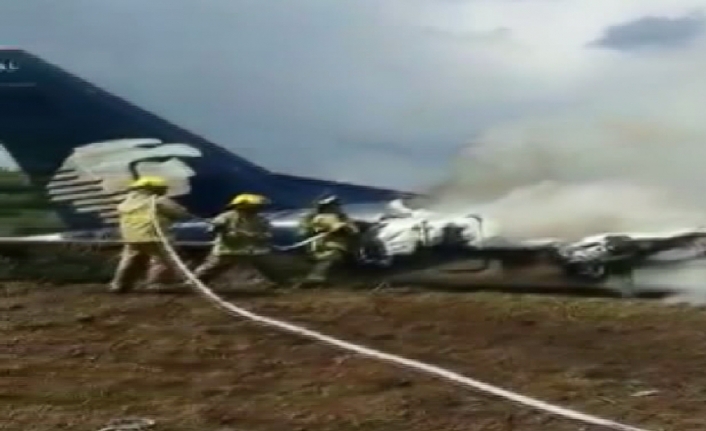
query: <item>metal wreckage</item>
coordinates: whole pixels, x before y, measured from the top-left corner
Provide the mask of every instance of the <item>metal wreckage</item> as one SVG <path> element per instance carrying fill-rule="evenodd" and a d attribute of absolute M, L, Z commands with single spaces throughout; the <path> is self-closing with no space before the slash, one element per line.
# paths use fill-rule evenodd
<path fill-rule="evenodd" d="M 430 282 L 473 283 L 472 275 L 486 271 L 498 263 L 503 270 L 542 265 L 555 267 L 566 282 L 598 287 L 614 277 L 622 280 L 629 292 L 634 271 L 647 267 L 675 265 L 704 258 L 706 249 L 706 230 L 692 229 L 655 234 L 643 233 L 602 234 L 573 242 L 566 242 L 550 238 L 521 241 L 510 241 L 485 229 L 486 222 L 480 214 L 453 215 L 408 208 L 399 200 L 388 205 L 386 211 L 371 218 L 371 212 L 349 214 L 362 229 L 363 234 L 345 263 L 335 271 L 331 281 L 336 284 L 364 286 L 370 288 L 384 284 L 401 284 Z M 121 243 L 114 228 L 101 231 L 90 231 L 0 239 L 0 255 L 3 259 L 4 279 L 31 279 L 40 281 L 105 282 L 111 275 Z M 301 239 L 296 232 L 296 226 L 305 210 L 275 212 L 268 215 L 274 229 L 274 251 L 266 261 L 272 282 L 282 285 L 292 285 L 310 269 L 311 263 L 305 246 L 295 246 Z M 208 254 L 212 237 L 203 237 L 209 226 L 207 221 L 175 224 L 172 233 L 177 251 L 192 268 Z"/>
<path fill-rule="evenodd" d="M 296 225 L 315 198 L 323 193 L 339 196 L 348 215 L 360 225 L 363 235 L 333 281 L 373 286 L 385 283 L 421 282 L 434 277 L 467 283 L 498 261 L 504 269 L 542 264 L 557 267 L 567 280 L 597 285 L 617 276 L 628 281 L 635 270 L 645 266 L 679 264 L 704 257 L 704 229 L 697 228 L 657 233 L 605 233 L 571 242 L 549 239 L 514 241 L 486 229 L 489 222 L 472 210 L 459 214 L 444 214 L 405 206 L 419 195 L 395 190 L 273 172 L 138 107 L 22 49 L 0 49 L 0 69 L 0 142 L 35 188 L 43 190 L 54 205 L 67 231 L 52 234 L 0 238 L 0 275 L 6 280 L 28 279 L 52 282 L 103 282 L 109 279 L 121 245 L 115 225 L 117 204 L 125 194 L 127 184 L 141 175 L 156 175 L 168 179 L 170 196 L 206 220 L 221 211 L 225 202 L 240 193 L 254 193 L 266 196 L 274 203 L 265 214 L 273 223 L 275 251 L 270 262 L 280 283 L 288 284 L 309 269 L 311 264 L 305 247 L 288 248 L 302 239 L 296 235 Z M 212 237 L 207 220 L 176 224 L 172 233 L 176 249 L 192 267 L 200 263 L 210 248 Z"/>

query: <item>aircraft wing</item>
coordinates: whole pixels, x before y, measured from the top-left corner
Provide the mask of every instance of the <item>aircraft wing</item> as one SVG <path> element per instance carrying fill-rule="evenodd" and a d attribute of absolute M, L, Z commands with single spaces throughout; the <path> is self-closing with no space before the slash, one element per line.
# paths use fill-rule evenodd
<path fill-rule="evenodd" d="M 435 247 L 450 245 L 455 248 L 460 247 L 467 254 L 486 259 L 500 260 L 506 262 L 530 262 L 547 258 L 562 265 L 573 265 L 600 264 L 608 262 L 627 263 L 638 265 L 654 259 L 688 260 L 706 256 L 706 229 L 698 227 L 659 232 L 618 232 L 593 235 L 575 241 L 553 238 L 515 239 L 504 237 L 501 229 L 496 229 L 481 217 L 476 215 L 452 216 L 421 210 L 410 210 L 399 205 L 390 205 L 397 215 L 390 216 L 376 232 L 378 241 L 382 242 L 390 255 L 407 255 L 422 247 Z M 669 252 L 672 256 L 664 256 Z"/>
<path fill-rule="evenodd" d="M 594 235 L 575 242 L 562 244 L 557 248 L 558 254 L 568 261 L 575 262 L 605 260 L 616 260 L 630 258 L 634 260 L 664 259 L 669 260 L 673 259 L 680 260 L 697 258 L 706 256 L 706 230 L 702 228 L 693 228 L 661 232 L 628 232 Z"/>
<path fill-rule="evenodd" d="M 600 242 L 610 237 L 620 237 L 635 243 L 643 243 L 647 244 L 656 243 L 661 243 L 693 239 L 706 237 L 706 228 L 690 228 L 660 232 L 624 232 L 604 233 L 583 238 L 580 242 L 585 243 Z"/>

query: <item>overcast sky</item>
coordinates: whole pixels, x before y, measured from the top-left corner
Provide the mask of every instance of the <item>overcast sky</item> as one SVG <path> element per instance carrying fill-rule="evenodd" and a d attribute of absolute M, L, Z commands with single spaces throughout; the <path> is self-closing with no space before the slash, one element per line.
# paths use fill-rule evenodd
<path fill-rule="evenodd" d="M 453 156 L 487 128 L 526 117 L 571 111 L 677 111 L 686 103 L 703 103 L 706 87 L 703 0 L 267 0 L 0 0 L 0 44 L 22 47 L 265 166 L 283 171 L 406 188 L 418 188 L 442 178 Z M 702 121 L 703 107 L 685 117 Z"/>

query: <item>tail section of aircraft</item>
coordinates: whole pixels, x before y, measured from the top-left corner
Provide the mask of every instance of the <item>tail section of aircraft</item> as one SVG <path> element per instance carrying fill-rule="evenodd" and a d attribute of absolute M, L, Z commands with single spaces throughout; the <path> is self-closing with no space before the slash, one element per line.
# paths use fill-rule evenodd
<path fill-rule="evenodd" d="M 401 196 L 397 191 L 273 173 L 163 119 L 141 109 L 23 50 L 0 49 L 0 142 L 36 187 L 42 187 L 56 206 L 60 216 L 70 229 L 91 229 L 114 224 L 116 220 L 115 205 L 123 196 L 130 181 L 140 175 L 161 175 L 170 181 L 170 194 L 199 216 L 208 217 L 219 211 L 232 195 L 243 192 L 263 193 L 273 199 L 275 209 L 288 209 L 306 206 L 321 193 L 336 193 L 348 202 L 357 203 L 387 200 Z"/>

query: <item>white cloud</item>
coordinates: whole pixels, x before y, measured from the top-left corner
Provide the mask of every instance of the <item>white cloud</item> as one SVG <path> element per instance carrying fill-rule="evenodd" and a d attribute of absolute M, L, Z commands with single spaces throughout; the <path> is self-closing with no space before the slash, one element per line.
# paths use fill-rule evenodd
<path fill-rule="evenodd" d="M 695 109 L 704 90 L 701 45 L 673 53 L 626 55 L 585 47 L 608 27 L 649 15 L 679 16 L 705 5 L 704 0 L 625 0 L 599 3 L 594 0 L 479 0 L 455 1 L 405 0 L 331 2 L 322 0 L 279 1 L 217 0 L 199 5 L 189 0 L 122 1 L 118 2 L 25 0 L 0 4 L 0 40 L 21 45 L 122 95 L 268 166 L 281 170 L 404 187 L 417 187 L 438 179 L 444 172 L 448 154 L 486 128 L 530 116 L 552 117 L 552 113 L 631 112 L 636 108 L 657 116 L 666 102 L 673 117 L 698 119 L 699 114 L 676 115 L 682 102 Z"/>

